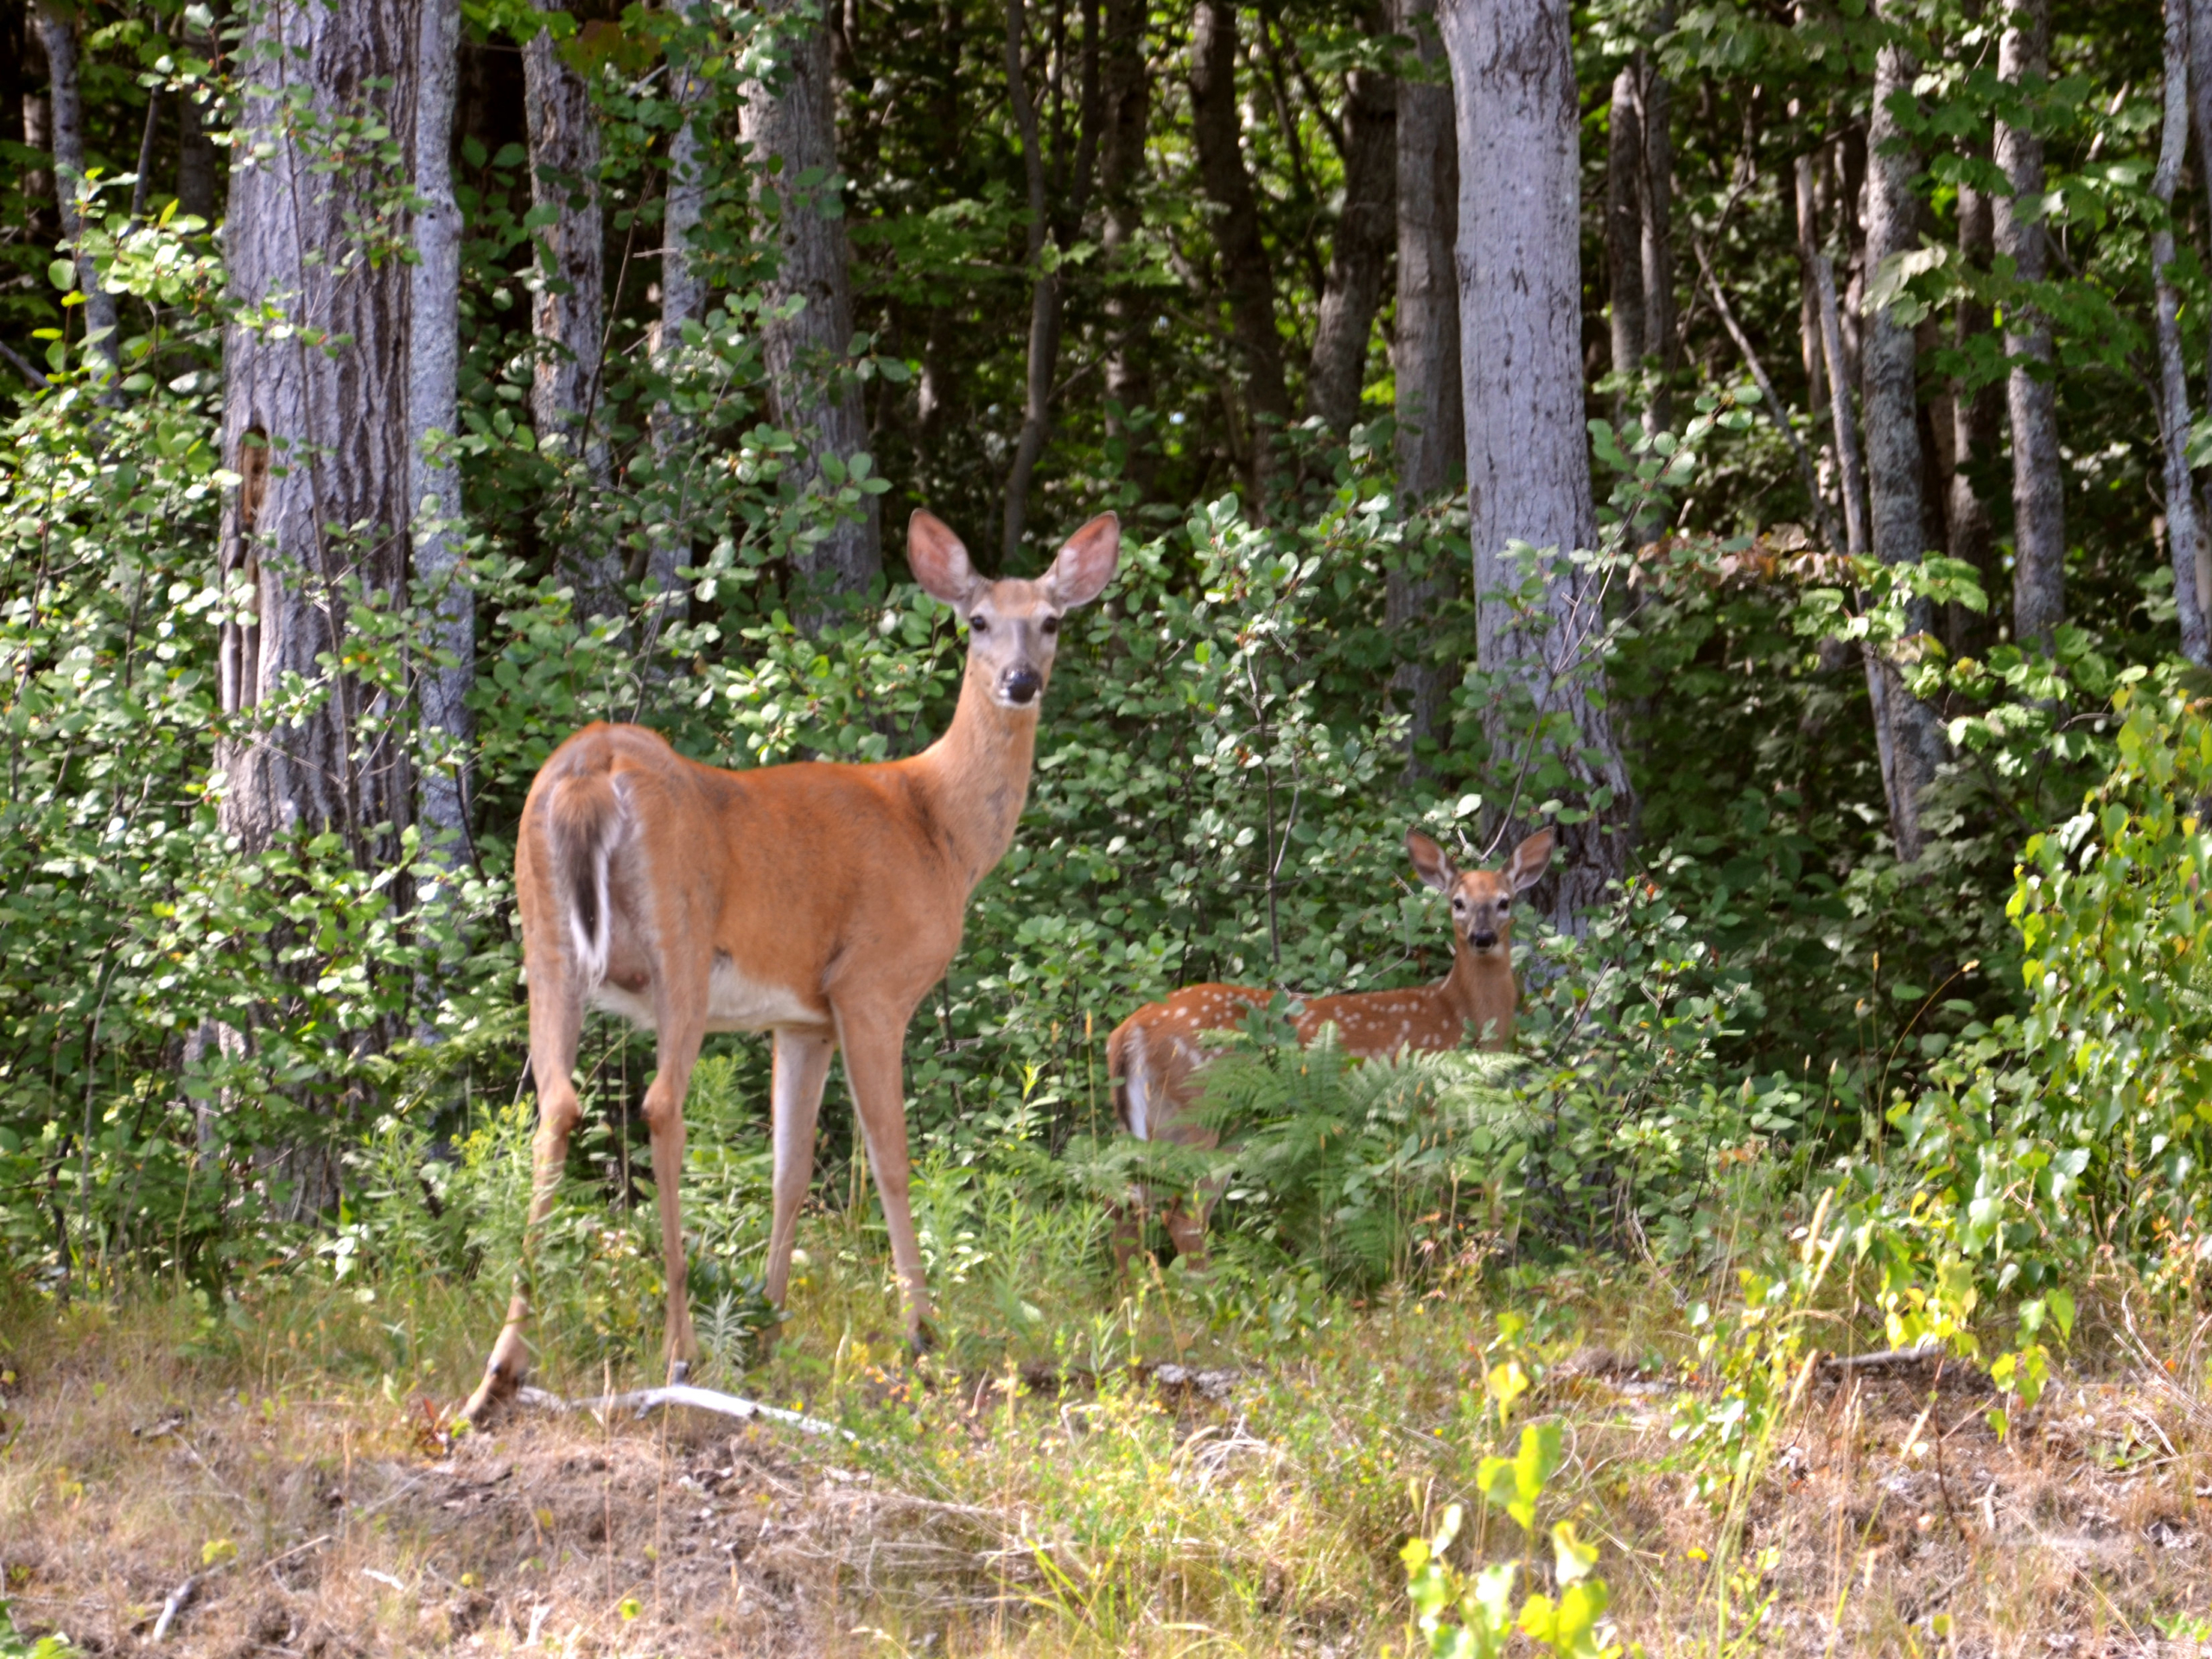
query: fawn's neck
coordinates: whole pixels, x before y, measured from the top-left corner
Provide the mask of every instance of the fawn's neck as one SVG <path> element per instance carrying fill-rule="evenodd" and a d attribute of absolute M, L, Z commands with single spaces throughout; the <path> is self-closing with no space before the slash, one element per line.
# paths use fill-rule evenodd
<path fill-rule="evenodd" d="M 1484 1047 L 1503 1048 L 1510 1044 L 1518 993 L 1508 947 L 1491 955 L 1477 955 L 1463 938 L 1455 938 L 1454 962 L 1449 976 L 1436 988 L 1440 995 L 1462 1020 L 1473 1026 Z"/>
<path fill-rule="evenodd" d="M 970 890 L 1002 857 L 1012 842 L 1024 805 L 1031 776 L 1041 696 L 1023 710 L 1007 709 L 989 695 L 983 674 L 971 667 L 964 678 L 954 719 L 944 734 L 912 763 L 925 784 L 937 830 Z"/>

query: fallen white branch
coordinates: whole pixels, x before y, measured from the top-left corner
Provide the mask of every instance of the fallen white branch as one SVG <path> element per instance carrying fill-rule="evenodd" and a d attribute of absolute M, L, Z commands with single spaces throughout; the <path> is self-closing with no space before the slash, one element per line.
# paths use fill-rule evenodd
<path fill-rule="evenodd" d="M 857 1438 L 833 1423 L 720 1391 L 687 1384 L 677 1384 L 569 1402 L 544 1389 L 525 1387 L 515 1395 L 518 1404 L 556 1411 L 582 1409 L 601 1416 L 613 1410 L 632 1409 L 640 1416 L 658 1407 L 681 1405 L 745 1421 L 764 1418 L 817 1436 L 840 1436 L 850 1441 Z"/>
<path fill-rule="evenodd" d="M 158 1644 L 165 1640 L 177 1618 L 189 1605 L 198 1592 L 204 1575 L 197 1574 L 188 1577 L 168 1595 L 152 1630 L 149 1641 Z"/>

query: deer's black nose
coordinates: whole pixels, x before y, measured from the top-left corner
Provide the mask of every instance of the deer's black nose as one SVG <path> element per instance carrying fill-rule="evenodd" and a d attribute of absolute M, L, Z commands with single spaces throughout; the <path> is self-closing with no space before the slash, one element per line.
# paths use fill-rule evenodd
<path fill-rule="evenodd" d="M 1004 677 L 1001 686 L 1008 698 L 1017 704 L 1027 704 L 1034 699 L 1041 690 L 1042 677 L 1034 668 L 1023 666 L 1010 671 Z"/>
<path fill-rule="evenodd" d="M 1497 942 L 1497 935 L 1492 931 L 1479 931 L 1471 935 L 1471 942 L 1478 949 L 1487 950 L 1495 946 Z"/>

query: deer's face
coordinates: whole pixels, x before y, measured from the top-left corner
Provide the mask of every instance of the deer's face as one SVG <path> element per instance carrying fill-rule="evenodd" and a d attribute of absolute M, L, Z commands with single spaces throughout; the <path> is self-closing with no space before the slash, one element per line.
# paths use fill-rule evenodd
<path fill-rule="evenodd" d="M 1448 896 L 1456 949 L 1463 949 L 1479 959 L 1510 958 L 1514 899 L 1542 876 L 1553 851 L 1554 833 L 1547 829 L 1528 837 L 1516 849 L 1503 870 L 1458 872 L 1436 842 L 1416 830 L 1407 835 L 1407 849 L 1425 883 Z"/>
<path fill-rule="evenodd" d="M 1454 934 L 1478 957 L 1510 953 L 1513 890 L 1503 873 L 1476 871 L 1459 874 L 1449 898 Z"/>
<path fill-rule="evenodd" d="M 1113 575 L 1119 554 L 1119 522 L 1112 512 L 1098 516 L 1070 537 L 1047 574 L 1034 581 L 1014 578 L 989 582 L 976 575 L 957 537 L 934 516 L 918 510 L 909 524 L 909 559 L 917 578 L 931 594 L 955 607 L 968 630 L 968 674 L 999 707 L 1010 711 L 1035 710 L 1048 681 L 1065 612 L 1096 598 Z"/>

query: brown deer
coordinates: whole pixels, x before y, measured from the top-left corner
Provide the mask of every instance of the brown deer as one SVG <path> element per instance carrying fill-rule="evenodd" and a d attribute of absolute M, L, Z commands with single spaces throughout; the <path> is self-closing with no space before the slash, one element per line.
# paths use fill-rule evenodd
<path fill-rule="evenodd" d="M 1361 1059 L 1458 1047 L 1471 1028 L 1480 1048 L 1510 1049 L 1518 997 L 1511 959 L 1512 899 L 1541 877 L 1553 853 L 1554 834 L 1544 829 L 1522 840 L 1503 871 L 1457 871 L 1437 842 L 1418 831 L 1408 831 L 1405 847 L 1426 885 L 1450 897 L 1454 963 L 1444 981 L 1417 988 L 1292 1000 L 1290 1012 L 1300 1045 L 1312 1043 L 1325 1025 L 1336 1025 L 1341 1050 Z M 1112 1097 L 1122 1128 L 1139 1138 L 1211 1148 L 1217 1134 L 1187 1116 L 1202 1067 L 1221 1051 L 1204 1042 L 1204 1033 L 1232 1029 L 1273 993 L 1252 988 L 1207 983 L 1185 988 L 1132 1014 L 1109 1034 L 1107 1051 Z M 1177 1199 L 1160 1217 L 1179 1253 L 1195 1268 L 1203 1268 L 1208 1193 L 1192 1213 Z M 1126 1268 L 1137 1239 L 1137 1216 L 1128 1205 L 1117 1209 L 1115 1248 L 1117 1261 Z"/>
<path fill-rule="evenodd" d="M 556 749 L 535 778 L 519 825 L 517 874 L 539 1117 L 526 1254 L 550 1211 L 580 1109 L 571 1076 L 586 1006 L 613 1011 L 656 1033 L 658 1071 L 645 1099 L 666 1274 L 665 1355 L 679 1379 L 696 1356 L 680 1220 L 684 1094 L 708 1031 L 772 1032 L 773 1215 L 765 1293 L 780 1306 L 788 1285 L 798 1216 L 811 1173 L 818 1112 L 831 1057 L 840 1050 L 886 1219 L 911 1344 L 921 1346 L 931 1306 L 910 1209 L 902 1065 L 908 1020 L 957 950 L 969 895 L 1008 848 L 1027 798 L 1039 720 L 1065 611 L 1096 598 L 1116 569 L 1121 537 L 1116 516 L 1103 513 L 1074 533 L 1039 581 L 981 579 L 953 531 L 922 511 L 908 527 L 909 562 L 920 585 L 967 622 L 967 660 L 956 714 L 944 735 L 916 757 L 880 764 L 794 763 L 734 772 L 686 760 L 653 732 L 594 723 Z M 527 1284 L 519 1281 L 481 1383 L 461 1413 L 473 1421 L 513 1392 L 526 1372 Z"/>

